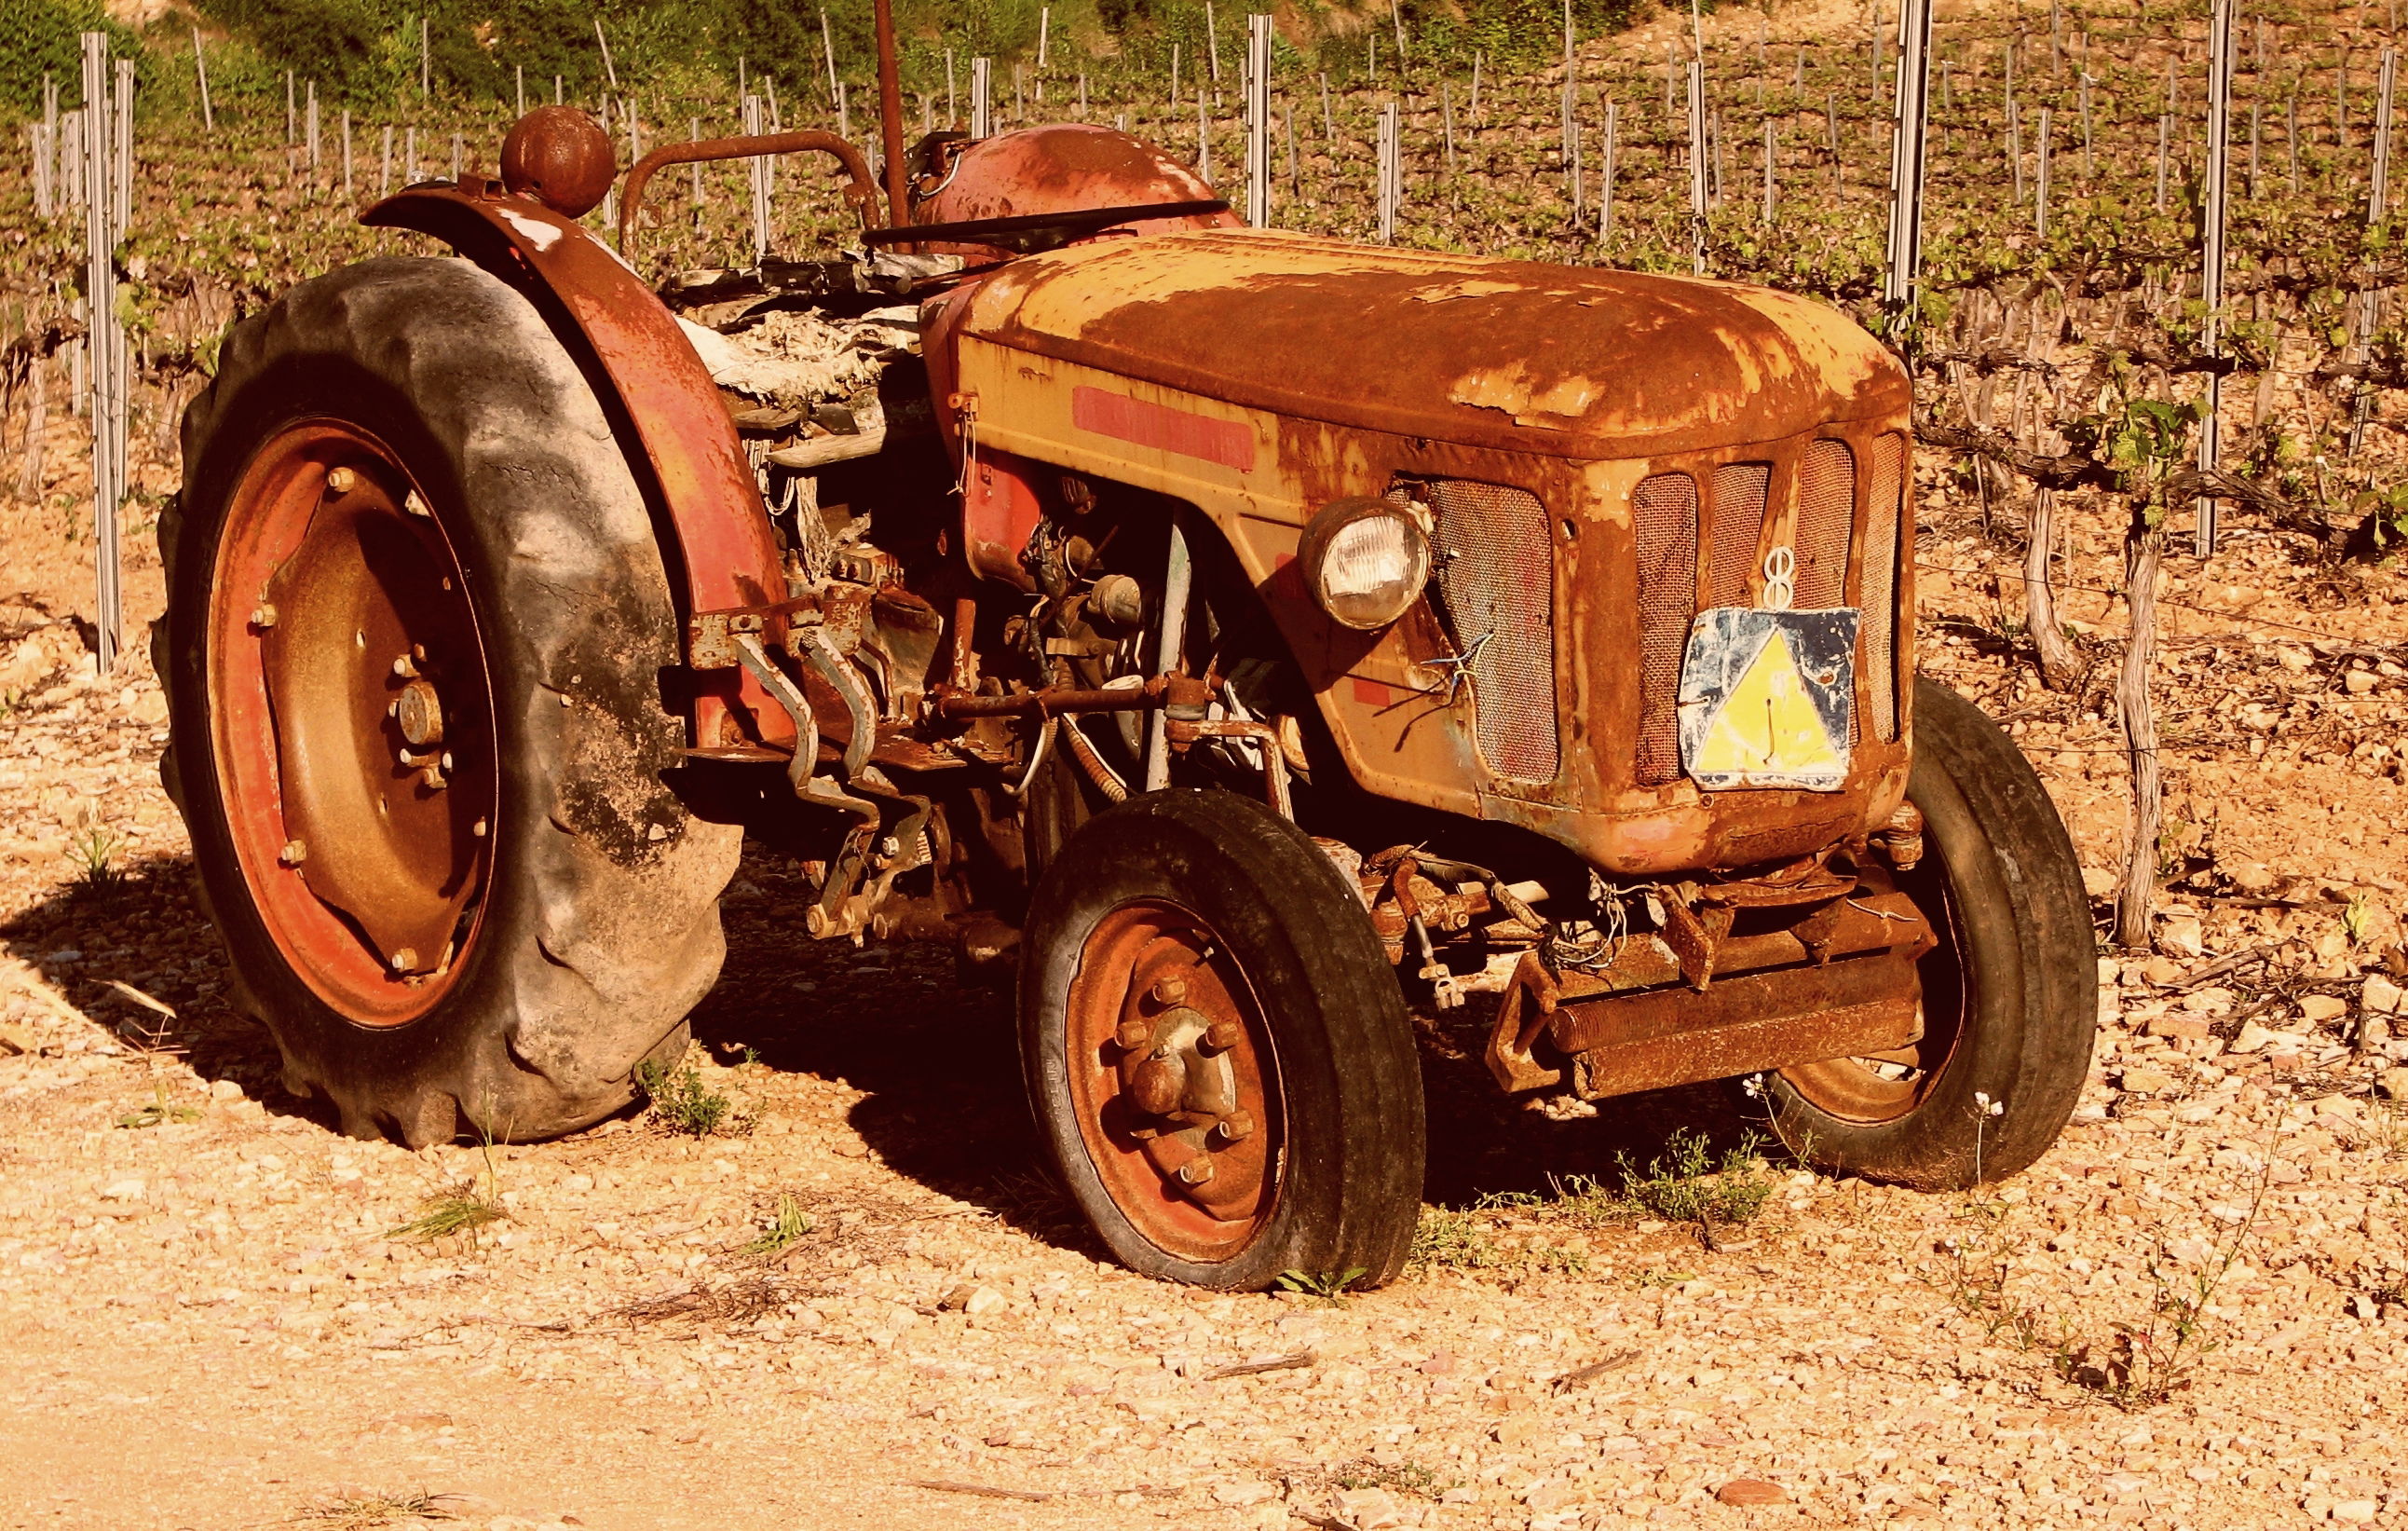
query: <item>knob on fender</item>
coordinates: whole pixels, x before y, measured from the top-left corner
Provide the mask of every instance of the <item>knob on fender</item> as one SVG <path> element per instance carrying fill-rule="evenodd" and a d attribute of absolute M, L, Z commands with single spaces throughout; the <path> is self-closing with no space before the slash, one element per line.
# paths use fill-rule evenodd
<path fill-rule="evenodd" d="M 617 173 L 612 141 L 596 122 L 581 108 L 552 105 L 528 112 L 509 130 L 502 146 L 500 162 L 503 183 L 511 194 L 530 197 L 567 218 L 580 218 L 602 201 Z"/>

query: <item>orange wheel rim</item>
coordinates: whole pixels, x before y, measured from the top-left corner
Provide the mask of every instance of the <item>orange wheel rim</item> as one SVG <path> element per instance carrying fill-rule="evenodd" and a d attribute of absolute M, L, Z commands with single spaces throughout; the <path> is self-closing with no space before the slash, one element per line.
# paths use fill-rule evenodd
<path fill-rule="evenodd" d="M 457 981 L 489 888 L 499 773 L 485 649 L 455 551 L 397 453 L 357 426 L 327 419 L 286 425 L 256 452 L 232 493 L 213 572 L 208 627 L 211 745 L 233 845 L 254 908 L 287 964 L 323 1002 L 360 1025 L 396 1026 L 423 1014 Z"/>
<path fill-rule="evenodd" d="M 1089 1158 L 1112 1201 L 1140 1235 L 1168 1254 L 1196 1263 L 1225 1263 L 1254 1243 L 1276 1209 L 1283 1163 L 1284 1117 L 1273 1045 L 1260 1005 L 1224 943 L 1202 917 L 1168 903 L 1147 901 L 1119 906 L 1099 920 L 1083 946 L 1066 1010 L 1070 1100 Z"/>

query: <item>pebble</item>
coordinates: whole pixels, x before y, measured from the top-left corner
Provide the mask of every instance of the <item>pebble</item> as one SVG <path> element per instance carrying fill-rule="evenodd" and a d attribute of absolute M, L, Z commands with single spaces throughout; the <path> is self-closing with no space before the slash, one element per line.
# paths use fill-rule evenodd
<path fill-rule="evenodd" d="M 1742 1478 L 1729 1480 L 1716 1490 L 1715 1496 L 1722 1503 L 1734 1506 L 1764 1506 L 1786 1503 L 1790 1497 L 1786 1490 L 1777 1483 L 1762 1480 Z"/>

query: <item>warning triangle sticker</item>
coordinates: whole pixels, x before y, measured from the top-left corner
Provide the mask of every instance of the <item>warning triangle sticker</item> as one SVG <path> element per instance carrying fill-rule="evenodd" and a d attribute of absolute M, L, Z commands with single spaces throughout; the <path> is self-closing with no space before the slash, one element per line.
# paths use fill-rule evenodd
<path fill-rule="evenodd" d="M 1842 776 L 1847 770 L 1801 673 L 1785 633 L 1776 628 L 1769 633 L 1762 649 L 1706 723 L 1688 761 L 1689 772 L 1700 778 L 1774 775 L 1801 777 Z"/>

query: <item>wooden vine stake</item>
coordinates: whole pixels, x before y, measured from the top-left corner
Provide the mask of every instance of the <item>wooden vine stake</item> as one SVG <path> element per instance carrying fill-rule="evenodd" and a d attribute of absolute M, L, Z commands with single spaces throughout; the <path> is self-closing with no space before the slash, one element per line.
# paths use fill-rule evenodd
<path fill-rule="evenodd" d="M 124 486 L 127 357 L 124 331 L 118 316 L 115 257 L 125 222 L 121 194 L 131 179 L 117 162 L 131 152 L 123 130 L 131 123 L 131 65 L 113 70 L 107 33 L 81 34 L 83 91 L 80 178 L 86 223 L 86 318 L 94 506 L 96 663 L 102 674 L 115 670 L 120 646 L 122 614 L 119 519 Z"/>
<path fill-rule="evenodd" d="M 975 139 L 983 139 L 993 134 L 992 107 L 992 59 L 977 55 L 971 60 L 970 113 L 969 136 Z"/>
<path fill-rule="evenodd" d="M 1249 14 L 1244 86 L 1246 143 L 1245 188 L 1245 217 L 1250 227 L 1268 227 L 1270 220 L 1272 146 L 1269 79 L 1272 62 L 1272 15 Z"/>
<path fill-rule="evenodd" d="M 2212 359 L 2218 354 L 2224 290 L 2230 103 L 2236 0 L 2214 0 L 2211 22 L 2208 135 L 2203 211 L 2201 299 L 2207 312 L 2201 348 Z M 2197 456 L 2201 473 L 2213 475 L 2218 468 L 2221 371 L 2212 368 L 2207 375 Z M 2216 501 L 2204 494 L 2196 502 L 2194 553 L 2203 559 L 2214 553 L 2216 531 Z M 2392 53 L 2385 51 L 2385 114 L 2387 118 Z M 2381 153 L 2378 148 L 2377 197 L 2381 196 Z"/>
<path fill-rule="evenodd" d="M 2155 642 L 2155 603 L 2162 553 L 2161 513 L 2143 498 L 2136 500 L 2128 536 L 2127 587 L 2130 631 L 2115 693 L 2126 735 L 2133 797 L 2125 873 L 2116 911 L 2116 943 L 2128 948 L 2146 948 L 2151 943 L 2150 928 L 2157 888 L 2158 842 L 2162 826 L 2162 786 L 2158 756 L 2158 737 L 2149 692 Z"/>

